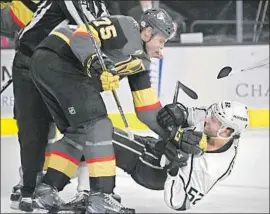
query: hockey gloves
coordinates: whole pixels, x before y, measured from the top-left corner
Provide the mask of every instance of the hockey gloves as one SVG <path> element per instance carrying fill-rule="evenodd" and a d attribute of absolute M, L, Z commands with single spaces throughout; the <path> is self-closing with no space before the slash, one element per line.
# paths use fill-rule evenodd
<path fill-rule="evenodd" d="M 169 162 L 169 164 L 165 166 L 167 170 L 170 175 L 175 176 L 180 168 L 186 166 L 189 155 L 186 153 L 176 148 L 178 146 L 170 142 L 169 142 L 165 144 L 164 154 Z"/>
<path fill-rule="evenodd" d="M 184 129 L 179 128 L 173 130 L 171 136 L 167 142 L 165 146 L 164 154 L 166 157 L 170 162 L 171 163 L 167 166 L 168 172 L 170 175 L 174 176 L 177 174 L 179 167 L 182 168 L 180 167 L 186 166 L 186 162 L 188 159 L 189 154 L 196 156 L 194 157 L 199 157 L 204 154 L 205 150 L 206 152 L 207 143 L 205 135 L 204 136 L 202 132 L 196 131 L 192 128 L 188 128 Z"/>
<path fill-rule="evenodd" d="M 88 76 L 90 76 L 95 81 L 99 80 L 99 84 L 95 84 L 101 92 L 102 91 L 107 91 L 115 89 L 119 87 L 119 77 L 115 69 L 115 65 L 113 61 L 108 58 L 107 56 L 103 55 L 103 59 L 106 67 L 106 70 L 104 71 L 96 54 L 89 56 L 86 60 L 86 61 L 85 65 Z"/>
<path fill-rule="evenodd" d="M 179 103 L 171 103 L 173 104 L 168 104 L 166 105 L 158 112 L 157 117 L 157 121 L 161 127 L 165 130 L 169 130 L 173 128 L 171 127 L 176 127 L 183 126 L 186 122 L 188 115 L 188 111 L 186 107 L 183 104 Z"/>
<path fill-rule="evenodd" d="M 173 143 L 177 148 L 178 149 L 188 154 L 191 154 L 197 157 L 201 156 L 206 150 L 207 145 L 207 141 L 206 136 L 202 133 L 204 132 L 196 131 L 195 132 L 194 128 L 189 128 L 181 129 L 183 128 L 179 128 L 173 130 L 169 139 L 169 142 Z"/>

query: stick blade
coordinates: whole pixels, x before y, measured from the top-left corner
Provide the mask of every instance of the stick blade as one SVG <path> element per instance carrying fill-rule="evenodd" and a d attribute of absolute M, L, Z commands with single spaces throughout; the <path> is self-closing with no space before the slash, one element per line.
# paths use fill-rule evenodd
<path fill-rule="evenodd" d="M 183 84 L 179 81 L 179 87 L 191 98 L 195 100 L 199 99 L 198 98 L 198 97 L 197 93 Z"/>
<path fill-rule="evenodd" d="M 232 69 L 230 66 L 225 66 L 227 67 L 222 68 L 219 73 L 217 77 L 217 79 L 220 79 L 226 77 L 231 73 Z"/>

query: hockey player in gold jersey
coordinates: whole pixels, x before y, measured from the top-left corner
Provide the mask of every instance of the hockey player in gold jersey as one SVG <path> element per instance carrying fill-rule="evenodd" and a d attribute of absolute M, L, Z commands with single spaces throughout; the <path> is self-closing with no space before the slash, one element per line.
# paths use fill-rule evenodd
<path fill-rule="evenodd" d="M 160 102 L 154 90 L 151 86 L 149 73 L 150 57 L 162 58 L 164 45 L 172 35 L 173 31 L 172 19 L 163 9 L 151 9 L 144 13 L 139 25 L 132 17 L 122 16 L 111 16 L 98 19 L 90 23 L 91 34 L 99 45 L 102 51 L 107 70 L 103 71 L 96 54 L 94 46 L 85 25 L 63 27 L 56 30 L 39 45 L 32 56 L 31 67 L 30 71 L 33 79 L 48 106 L 56 124 L 64 136 L 54 146 L 47 172 L 36 192 L 36 204 L 46 209 L 59 208 L 62 204 L 57 192 L 63 188 L 77 169 L 80 158 L 83 154 L 88 165 L 91 192 L 87 209 L 88 212 L 133 212 L 115 201 L 111 195 L 115 185 L 115 157 L 112 142 L 112 126 L 107 114 L 107 110 L 99 92 L 118 88 L 120 78 L 127 76 L 132 93 L 134 105 L 138 118 L 161 137 L 166 138 L 168 133 L 162 129 L 156 120 L 157 113 L 162 107 Z M 48 194 L 53 195 L 53 199 L 48 200 Z"/>
<path fill-rule="evenodd" d="M 48 137 L 51 130 L 52 118 L 43 100 L 31 79 L 29 72 L 29 61 L 35 47 L 52 31 L 57 27 L 67 24 L 82 24 L 81 17 L 87 14 L 89 20 L 95 19 L 91 14 L 95 12 L 102 16 L 102 11 L 98 11 L 99 7 L 95 7 L 95 11 L 85 10 L 81 11 L 79 4 L 83 4 L 83 8 L 91 8 L 87 6 L 95 1 L 89 0 L 82 1 L 74 0 L 65 1 L 43 0 L 15 0 L 5 4 L 1 4 L 1 34 L 11 37 L 19 30 L 18 40 L 16 42 L 16 52 L 12 68 L 14 99 L 14 112 L 18 128 L 18 137 L 20 145 L 23 180 L 23 185 L 21 188 L 20 209 L 24 211 L 32 211 L 32 195 L 35 189 L 36 180 L 37 174 L 41 172 L 44 161 L 45 151 L 48 141 Z M 15 187 L 14 194 L 15 200 L 20 193 L 16 194 L 19 189 Z M 103 4 L 102 0 L 97 0 L 96 3 Z"/>

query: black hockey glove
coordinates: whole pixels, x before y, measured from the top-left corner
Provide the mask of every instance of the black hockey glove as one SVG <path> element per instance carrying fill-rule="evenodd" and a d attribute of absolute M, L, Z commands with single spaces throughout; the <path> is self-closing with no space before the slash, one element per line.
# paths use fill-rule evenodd
<path fill-rule="evenodd" d="M 170 136 L 169 141 L 175 145 L 176 145 L 177 149 L 178 149 L 188 154 L 191 154 L 197 157 L 203 155 L 206 150 L 207 144 L 206 136 L 201 132 L 193 130 L 195 129 L 193 128 L 187 128 L 183 129 L 181 128 L 177 128 L 179 129 L 174 129 L 171 133 L 171 138 Z"/>
<path fill-rule="evenodd" d="M 98 58 L 96 54 L 90 56 L 86 59 L 85 66 L 88 76 L 92 77 L 94 81 L 99 79 L 100 83 L 101 84 L 95 84 L 99 89 L 101 91 L 106 91 L 115 89 L 119 87 L 119 76 L 118 76 L 116 71 L 114 62 L 107 57 L 108 56 L 103 55 L 103 59 L 106 67 L 106 71 L 103 71 L 102 67 Z"/>
<path fill-rule="evenodd" d="M 177 104 L 171 103 L 173 104 L 168 104 L 166 105 L 158 112 L 157 117 L 157 121 L 161 127 L 165 130 L 169 130 L 173 127 L 176 127 L 181 126 L 186 122 L 188 115 L 188 111 L 186 107 L 183 104 L 179 103 L 175 103 Z"/>
<path fill-rule="evenodd" d="M 176 145 L 171 142 L 167 142 L 165 147 L 164 154 L 169 162 L 169 163 L 166 167 L 167 171 L 173 176 L 175 176 L 180 168 L 186 166 L 189 155 L 186 153 L 178 149 L 177 150 L 177 145 Z"/>

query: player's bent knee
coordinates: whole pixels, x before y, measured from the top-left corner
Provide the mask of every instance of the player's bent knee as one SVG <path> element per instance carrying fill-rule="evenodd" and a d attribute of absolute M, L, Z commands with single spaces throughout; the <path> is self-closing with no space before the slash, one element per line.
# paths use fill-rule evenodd
<path fill-rule="evenodd" d="M 88 127 L 90 135 L 89 136 L 89 141 L 86 142 L 86 151 L 89 151 L 85 155 L 86 162 L 89 170 L 89 177 L 100 177 L 115 176 L 115 170 L 116 166 L 114 150 L 112 142 L 112 138 L 113 128 L 110 119 L 107 117 L 99 120 L 94 123 L 89 125 Z"/>

